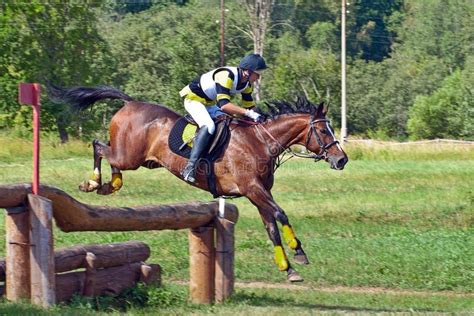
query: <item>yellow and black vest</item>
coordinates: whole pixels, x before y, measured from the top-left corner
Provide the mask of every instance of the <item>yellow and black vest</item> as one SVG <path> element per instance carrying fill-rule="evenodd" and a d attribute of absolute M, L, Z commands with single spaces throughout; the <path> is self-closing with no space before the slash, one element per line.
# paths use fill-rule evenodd
<path fill-rule="evenodd" d="M 242 73 L 240 69 L 236 67 L 222 67 L 220 68 L 214 69 L 196 78 L 187 86 L 180 91 L 181 96 L 191 100 L 195 100 L 205 105 L 212 105 L 216 104 L 220 107 L 229 102 L 231 96 L 241 92 L 242 96 L 242 103 L 244 107 L 251 107 L 255 105 L 251 94 L 253 90 L 249 82 L 242 82 Z"/>

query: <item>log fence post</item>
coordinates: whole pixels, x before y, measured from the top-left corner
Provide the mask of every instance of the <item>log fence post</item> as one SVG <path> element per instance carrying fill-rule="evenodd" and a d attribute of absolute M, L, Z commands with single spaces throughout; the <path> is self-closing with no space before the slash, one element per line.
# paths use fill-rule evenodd
<path fill-rule="evenodd" d="M 30 225 L 28 208 L 24 207 L 7 208 L 5 223 L 6 237 L 6 261 L 5 265 L 6 283 L 6 297 L 8 301 L 17 302 L 24 299 L 30 299 L 31 295 L 30 288 L 30 242 L 29 233 Z"/>
<path fill-rule="evenodd" d="M 191 229 L 189 233 L 190 277 L 190 282 L 189 286 L 190 290 L 190 298 L 192 303 L 203 304 L 209 304 L 214 303 L 215 293 L 215 260 L 214 237 L 214 226 L 202 226 L 202 227 Z"/>
<path fill-rule="evenodd" d="M 216 249 L 215 272 L 215 299 L 218 304 L 223 302 L 232 295 L 234 287 L 234 227 L 235 223 L 225 218 L 217 217 L 215 221 L 216 231 Z"/>
<path fill-rule="evenodd" d="M 52 223 L 53 213 L 52 202 L 44 197 L 32 194 L 28 194 L 30 229 L 30 237 L 31 245 L 30 249 L 31 297 L 31 301 L 33 304 L 45 307 L 51 307 L 56 303 L 55 286 L 55 265 L 52 230 Z"/>

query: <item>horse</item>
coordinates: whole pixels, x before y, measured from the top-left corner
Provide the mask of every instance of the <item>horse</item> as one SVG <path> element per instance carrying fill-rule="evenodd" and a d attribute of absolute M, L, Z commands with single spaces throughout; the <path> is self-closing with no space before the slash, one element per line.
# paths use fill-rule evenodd
<path fill-rule="evenodd" d="M 311 153 L 304 157 L 326 161 L 334 170 L 342 170 L 348 161 L 348 157 L 336 139 L 334 132 L 326 115 L 329 108 L 322 103 L 317 105 L 304 98 L 300 98 L 295 102 L 276 101 L 268 104 L 270 110 L 265 113 L 265 121 L 258 124 L 240 119 L 233 119 L 230 125 L 231 132 L 222 154 L 214 163 L 215 185 L 217 195 L 229 197 L 246 197 L 258 210 L 274 248 L 274 260 L 279 270 L 287 272 L 287 279 L 291 282 L 304 281 L 290 263 L 283 247 L 277 221 L 281 224 L 283 237 L 290 249 L 294 251 L 294 261 L 299 264 L 309 264 L 309 260 L 284 211 L 275 201 L 271 192 L 274 182 L 274 172 L 281 153 L 288 152 L 299 155 L 291 150 L 290 146 L 297 144 L 304 146 Z M 81 190 L 87 192 L 97 191 L 98 194 L 112 194 L 123 186 L 121 170 L 135 170 L 142 166 L 149 168 L 164 167 L 184 182 L 180 173 L 188 160 L 171 151 L 168 145 L 168 138 L 170 131 L 181 115 L 165 106 L 135 100 L 116 88 L 105 86 L 95 87 L 49 88 L 49 96 L 53 101 L 65 103 L 74 109 L 83 110 L 100 100 L 107 99 L 121 99 L 124 103 L 111 119 L 109 129 L 109 143 L 105 144 L 97 140 L 93 140 L 94 164 L 94 176 L 80 186 Z M 197 169 L 196 182 L 191 185 L 210 192 L 205 172 L 201 172 L 207 165 L 200 161 Z M 112 169 L 112 180 L 104 184 L 101 181 L 101 158 L 107 159 Z"/>

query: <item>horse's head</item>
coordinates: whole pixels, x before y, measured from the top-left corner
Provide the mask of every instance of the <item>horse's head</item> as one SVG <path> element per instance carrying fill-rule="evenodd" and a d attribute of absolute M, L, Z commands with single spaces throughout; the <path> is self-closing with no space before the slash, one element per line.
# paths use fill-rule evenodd
<path fill-rule="evenodd" d="M 330 122 L 326 117 L 328 107 L 321 103 L 311 111 L 305 147 L 316 155 L 318 159 L 322 159 L 329 163 L 332 169 L 342 170 L 348 161 L 348 157 L 340 145 L 336 138 Z"/>

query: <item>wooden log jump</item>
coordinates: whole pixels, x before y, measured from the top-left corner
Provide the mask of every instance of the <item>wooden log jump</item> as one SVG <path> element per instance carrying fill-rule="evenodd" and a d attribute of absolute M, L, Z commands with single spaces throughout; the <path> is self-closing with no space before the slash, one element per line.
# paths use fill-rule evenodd
<path fill-rule="evenodd" d="M 75 294 L 90 296 L 109 294 L 117 295 L 126 288 L 133 287 L 139 281 L 148 284 L 160 284 L 161 270 L 160 266 L 156 264 L 144 264 L 150 255 L 150 249 L 148 245 L 139 241 L 130 241 L 120 243 L 89 245 L 76 246 L 56 250 L 54 255 L 55 277 L 55 293 L 57 302 L 67 301 Z M 0 281 L 5 281 L 6 275 L 4 260 L 0 260 Z M 81 268 L 86 270 L 79 272 L 69 272 Z"/>
<path fill-rule="evenodd" d="M 0 186 L 0 208 L 7 208 L 6 225 L 6 235 L 7 243 L 5 267 L 6 297 L 10 300 L 31 299 L 32 303 L 47 307 L 80 291 L 85 295 L 97 295 L 108 291 L 115 294 L 134 283 L 138 279 L 145 282 L 152 280 L 159 271 L 159 266 L 147 265 L 129 260 L 138 260 L 142 254 L 133 252 L 129 245 L 123 246 L 93 246 L 86 248 L 79 246 L 54 252 L 51 219 L 55 219 L 57 227 L 66 232 L 79 231 L 135 231 L 173 229 L 190 229 L 190 300 L 195 303 L 205 303 L 222 302 L 232 294 L 234 283 L 233 279 L 234 249 L 233 229 L 238 217 L 238 210 L 233 204 L 226 204 L 224 217 L 219 217 L 219 206 L 217 202 L 201 203 L 188 203 L 131 207 L 113 207 L 88 205 L 79 202 L 60 189 L 45 185 L 39 186 L 39 195 L 31 195 L 31 184 L 13 184 Z M 54 274 L 71 270 L 80 267 L 85 268 L 85 272 L 74 272 L 63 274 Z M 103 284 L 112 279 L 116 287 L 112 290 Z M 128 255 L 122 255 L 125 248 L 129 250 Z M 122 265 L 117 267 L 114 260 L 118 260 Z M 0 279 L 2 274 L 2 265 L 0 261 Z M 109 275 L 122 276 L 120 280 Z M 128 262 L 127 268 L 122 264 Z"/>

